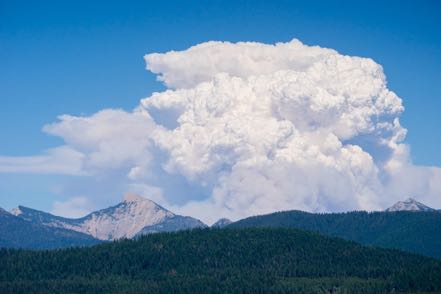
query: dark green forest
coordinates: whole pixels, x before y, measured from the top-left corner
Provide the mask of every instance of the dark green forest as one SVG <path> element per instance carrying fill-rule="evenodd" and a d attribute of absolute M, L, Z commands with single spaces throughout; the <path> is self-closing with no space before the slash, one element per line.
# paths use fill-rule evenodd
<path fill-rule="evenodd" d="M 396 250 L 366 247 L 353 242 L 288 228 L 266 228 L 228 229 L 200 229 L 175 233 L 163 233 L 143 236 L 135 240 L 122 240 L 86 248 L 73 248 L 48 251 L 34 251 L 15 249 L 0 249 L 0 293 L 208 293 L 244 292 L 261 293 L 275 292 L 280 293 L 382 293 L 424 291 L 441 291 L 441 261 L 427 257 Z"/>
<path fill-rule="evenodd" d="M 355 241 L 367 245 L 371 245 L 389 248 L 394 248 L 417 253 L 441 259 L 441 211 L 425 212 L 413 212 L 409 211 L 389 212 L 355 212 L 324 214 L 315 214 L 299 211 L 287 211 L 246 218 L 230 225 L 230 227 L 238 228 L 257 227 L 288 227 L 317 232 L 324 235 L 340 237 L 349 240 Z"/>

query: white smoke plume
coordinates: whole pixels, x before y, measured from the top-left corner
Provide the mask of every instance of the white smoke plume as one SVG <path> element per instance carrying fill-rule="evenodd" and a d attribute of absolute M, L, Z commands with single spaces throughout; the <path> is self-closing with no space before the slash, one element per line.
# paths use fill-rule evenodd
<path fill-rule="evenodd" d="M 401 99 L 389 89 L 381 66 L 370 59 L 342 55 L 331 49 L 307 46 L 296 40 L 289 42 L 272 45 L 253 43 L 206 42 L 179 52 L 157 53 L 145 55 L 147 66 L 170 89 L 143 99 L 135 111 L 104 110 L 90 117 L 61 116 L 59 122 L 46 126 L 44 130 L 65 140 L 66 146 L 61 147 L 75 152 L 76 160 L 81 162 L 81 174 L 92 175 L 118 170 L 125 175 L 124 181 L 128 187 L 153 198 L 176 212 L 196 216 L 209 223 L 223 216 L 233 219 L 280 210 L 296 209 L 314 211 L 378 210 L 394 202 L 412 196 L 434 206 L 441 206 L 441 168 L 417 167 L 411 163 L 408 146 L 403 143 L 407 131 L 400 125 L 399 118 L 404 110 Z M 5 161 L 10 171 L 14 169 L 14 159 L 0 157 L 0 171 L 5 169 Z M 75 172 L 79 173 L 76 161 Z"/>

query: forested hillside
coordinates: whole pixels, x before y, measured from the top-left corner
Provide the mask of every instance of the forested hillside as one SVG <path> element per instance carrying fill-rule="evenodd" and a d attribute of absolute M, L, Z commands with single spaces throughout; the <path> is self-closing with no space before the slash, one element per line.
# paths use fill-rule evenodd
<path fill-rule="evenodd" d="M 247 218 L 230 225 L 230 227 L 238 228 L 253 227 L 289 227 L 319 232 L 321 234 L 340 237 L 346 239 L 355 241 L 367 245 L 373 245 L 388 248 L 395 248 L 423 254 L 441 259 L 441 211 L 425 212 L 411 212 L 407 211 L 391 212 L 356 212 L 325 214 L 315 214 L 298 211 L 288 211 Z"/>
<path fill-rule="evenodd" d="M 350 293 L 383 293 L 393 291 L 441 291 L 441 261 L 430 258 L 394 250 L 365 247 L 355 243 L 336 238 L 332 238 L 293 229 L 208 229 L 149 235 L 135 240 L 124 240 L 86 248 L 74 248 L 51 251 L 29 251 L 6 249 L 0 250 L 0 293 L 69 293 L 73 292 L 102 293 L 167 293 L 180 292 L 193 293 L 262 292 L 275 291 L 279 292 Z"/>

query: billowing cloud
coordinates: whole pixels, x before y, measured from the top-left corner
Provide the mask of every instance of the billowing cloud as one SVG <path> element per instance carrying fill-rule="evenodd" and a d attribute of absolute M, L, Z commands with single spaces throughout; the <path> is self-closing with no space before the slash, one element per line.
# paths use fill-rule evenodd
<path fill-rule="evenodd" d="M 326 59 L 330 55 L 339 55 L 335 50 L 321 48 L 317 46 L 312 47 L 303 45 L 300 41 L 295 39 L 288 43 L 278 43 L 274 45 L 270 45 L 253 42 L 245 42 L 235 43 L 210 41 L 192 47 L 187 50 L 178 52 L 172 51 L 164 54 L 156 53 L 146 55 L 145 58 L 147 65 L 147 69 L 158 75 L 158 79 L 171 88 L 191 88 L 202 82 L 207 82 L 213 80 L 216 75 L 220 73 L 228 73 L 234 76 L 242 78 L 266 74 L 270 74 L 282 70 L 290 70 L 303 71 L 316 62 Z"/>
<path fill-rule="evenodd" d="M 60 121 L 46 126 L 42 129 L 47 133 L 53 135 L 62 137 L 69 147 L 84 155 L 83 164 L 84 171 L 91 172 L 98 170 L 104 170 L 121 168 L 126 167 L 135 168 L 138 164 L 142 165 L 147 163 L 150 159 L 150 155 L 147 151 L 150 143 L 149 134 L 154 127 L 149 115 L 140 109 L 130 113 L 120 110 L 107 109 L 99 112 L 90 117 L 78 117 L 67 115 L 63 115 L 59 117 Z"/>
<path fill-rule="evenodd" d="M 176 113 L 176 127 L 157 131 L 153 138 L 158 146 L 167 151 L 169 156 L 164 166 L 168 172 L 182 174 L 189 180 L 207 184 L 213 187 L 212 195 L 203 205 L 213 205 L 217 209 L 203 209 L 203 211 L 222 210 L 225 216 L 236 218 L 247 215 L 294 208 L 312 211 L 359 209 L 380 209 L 388 200 L 383 198 L 384 186 L 382 178 L 387 166 L 401 147 L 405 132 L 399 123 L 398 117 L 404 109 L 399 98 L 388 89 L 381 66 L 370 59 L 344 56 L 332 50 L 306 46 L 295 40 L 289 43 L 272 45 L 253 43 L 239 43 L 209 42 L 191 48 L 186 51 L 147 55 L 148 68 L 159 75 L 159 79 L 176 90 L 157 93 L 141 102 L 147 111 Z M 197 213 L 199 203 L 190 203 L 182 208 L 186 213 Z"/>
<path fill-rule="evenodd" d="M 136 109 L 132 112 L 126 112 L 121 110 L 105 109 L 89 117 L 79 117 L 68 115 L 61 115 L 58 122 L 44 126 L 43 131 L 51 135 L 62 137 L 65 142 L 64 146 L 50 149 L 44 154 L 39 156 L 17 157 L 0 157 L 0 172 L 20 172 L 77 175 L 90 175 L 115 169 L 127 168 L 135 172 L 138 165 L 147 165 L 151 156 L 148 150 L 148 145 L 152 143 L 149 137 L 155 126 L 148 113 L 140 109 Z"/>
<path fill-rule="evenodd" d="M 403 143 L 407 132 L 400 124 L 399 117 L 404 110 L 401 99 L 389 89 L 381 66 L 368 58 L 345 56 L 331 49 L 307 46 L 296 40 L 272 45 L 253 43 L 207 42 L 179 52 L 157 53 L 145 55 L 147 66 L 170 89 L 144 98 L 134 111 L 104 110 L 90 117 L 61 116 L 60 121 L 43 128 L 47 133 L 62 137 L 67 144 L 63 147 L 80 155 L 81 167 L 79 173 L 98 175 L 117 170 L 123 176 L 128 188 L 143 192 L 173 210 L 212 222 L 221 217 L 237 218 L 279 210 L 298 209 L 310 211 L 340 211 L 360 209 L 372 210 L 381 209 L 397 200 L 412 197 L 423 200 L 430 205 L 441 206 L 441 168 L 413 166 L 409 154 L 409 147 Z M 14 158 L 0 158 L 0 171 L 10 170 L 14 165 Z"/>

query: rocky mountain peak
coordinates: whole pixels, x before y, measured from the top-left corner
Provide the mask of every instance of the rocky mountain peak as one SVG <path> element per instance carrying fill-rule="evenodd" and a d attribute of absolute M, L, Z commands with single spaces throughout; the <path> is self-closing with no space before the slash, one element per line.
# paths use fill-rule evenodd
<path fill-rule="evenodd" d="M 232 221 L 226 218 L 221 218 L 212 225 L 213 228 L 222 228 L 232 223 Z"/>
<path fill-rule="evenodd" d="M 397 211 L 432 211 L 436 210 L 423 204 L 419 202 L 412 198 L 409 198 L 403 201 L 399 201 L 392 206 L 386 209 L 386 211 L 390 212 Z"/>
<path fill-rule="evenodd" d="M 147 201 L 149 200 L 137 194 L 133 193 L 127 193 L 124 195 L 123 202 L 129 203 L 132 202 L 140 202 Z"/>

